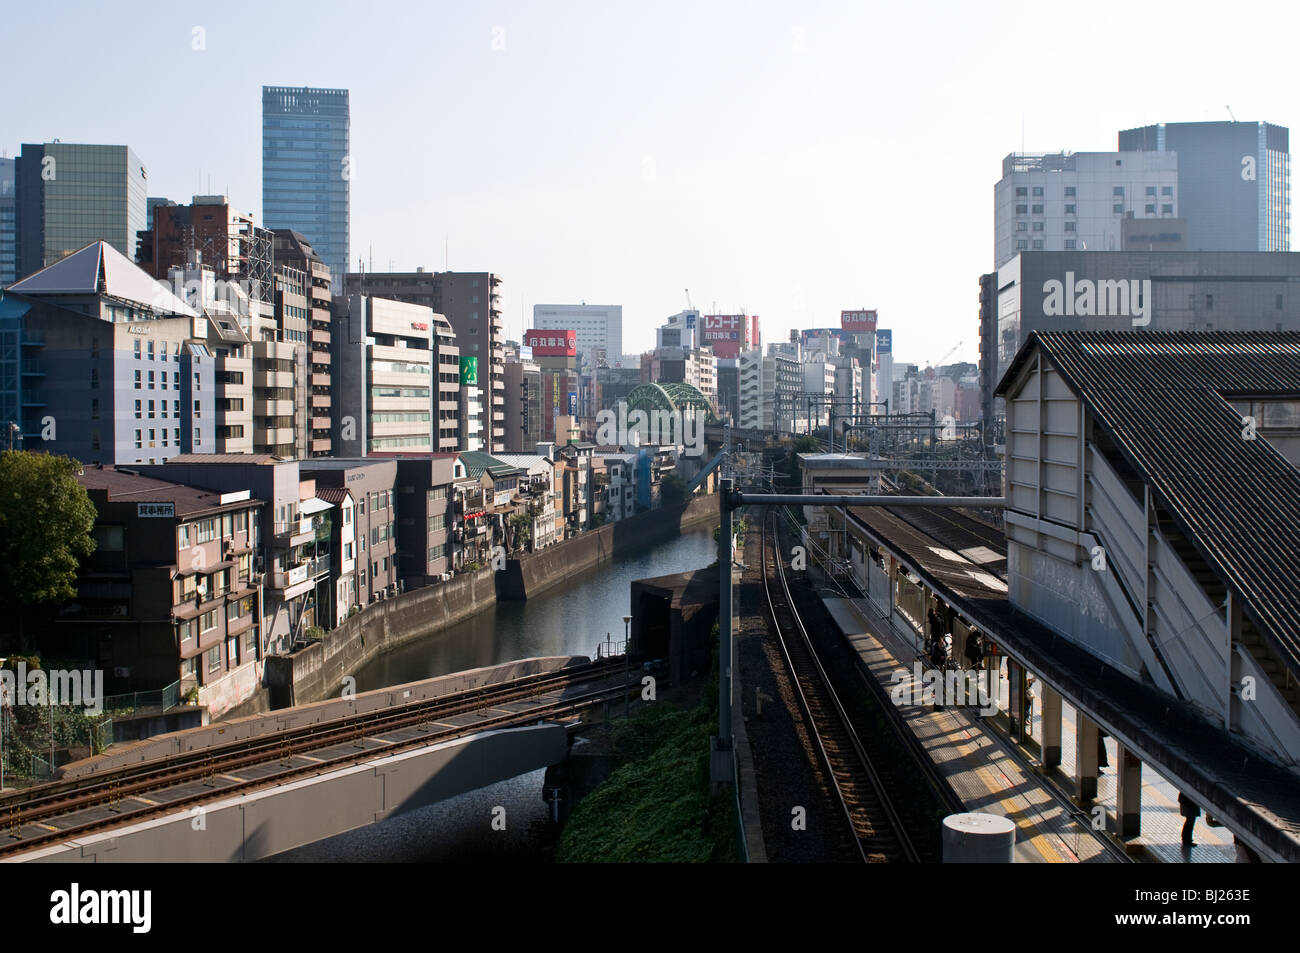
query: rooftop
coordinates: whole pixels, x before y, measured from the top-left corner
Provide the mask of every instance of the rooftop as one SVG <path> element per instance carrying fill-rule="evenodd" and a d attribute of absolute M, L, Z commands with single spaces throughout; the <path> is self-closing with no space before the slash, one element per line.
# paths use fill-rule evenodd
<path fill-rule="evenodd" d="M 1243 415 L 1228 402 L 1234 395 L 1300 400 L 1300 332 L 1070 332 L 1032 332 L 998 387 L 997 394 L 1006 397 L 1039 348 L 1083 402 L 1123 458 L 1150 487 L 1156 501 L 1218 577 L 1241 601 L 1243 611 L 1296 677 L 1300 671 L 1300 472 L 1266 439 L 1243 439 Z"/>
<path fill-rule="evenodd" d="M 78 483 L 88 491 L 104 491 L 108 502 L 170 502 L 174 504 L 177 518 L 225 509 L 245 509 L 262 505 L 262 500 L 246 499 L 225 504 L 220 503 L 222 494 L 183 484 L 142 476 L 133 471 L 112 466 L 86 466 L 78 477 Z"/>
<path fill-rule="evenodd" d="M 197 312 L 175 295 L 167 285 L 154 279 L 109 244 L 101 240 L 93 242 L 10 286 L 9 291 L 29 295 L 104 295 L 137 304 L 165 314 L 196 317 Z"/>

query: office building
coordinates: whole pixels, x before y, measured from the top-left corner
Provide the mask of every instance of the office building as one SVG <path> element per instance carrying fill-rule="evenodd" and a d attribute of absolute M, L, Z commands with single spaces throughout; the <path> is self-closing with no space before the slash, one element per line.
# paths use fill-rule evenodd
<path fill-rule="evenodd" d="M 415 272 L 349 273 L 344 280 L 345 293 L 371 295 L 425 306 L 446 317 L 454 332 L 462 360 L 460 382 L 462 394 L 461 450 L 504 450 L 506 415 L 504 372 L 505 356 L 504 321 L 499 306 L 501 277 L 490 272 L 453 272 L 431 273 L 418 267 Z"/>
<path fill-rule="evenodd" d="M 1142 241 L 1135 236 L 1146 236 L 1145 244 L 1160 250 L 1174 250 L 1185 243 L 1186 224 L 1180 218 L 1179 156 L 1172 153 L 1130 150 L 1115 153 L 1105 152 L 1010 154 L 1003 160 L 1002 177 L 994 187 L 995 265 L 999 267 L 1019 253 L 1029 251 L 1124 251 L 1125 224 L 1130 228 L 1129 241 Z"/>
<path fill-rule="evenodd" d="M 129 260 L 135 256 L 138 233 L 146 227 L 147 169 L 128 146 L 57 143 L 24 144 L 15 165 L 16 207 L 17 277 L 22 278 L 58 261 L 100 239 Z"/>
<path fill-rule="evenodd" d="M 508 453 L 522 453 L 534 447 L 542 440 L 541 429 L 541 370 L 534 361 L 506 361 L 504 368 L 506 418 L 505 427 L 505 442 Z"/>
<path fill-rule="evenodd" d="M 368 296 L 335 297 L 334 303 L 336 337 L 335 352 L 334 396 L 338 403 L 334 444 L 338 453 L 361 458 L 375 451 L 400 451 L 408 453 L 429 453 L 433 451 L 433 417 L 436 387 L 432 327 L 434 313 L 427 307 Z"/>
<path fill-rule="evenodd" d="M 15 284 L 0 302 L 0 423 L 12 421 L 20 427 L 19 448 L 66 454 L 87 463 L 124 464 L 161 461 L 182 452 L 214 453 L 229 439 L 242 439 L 243 434 L 219 436 L 218 428 L 225 425 L 220 402 L 246 399 L 242 377 L 247 369 L 246 338 L 227 313 L 201 310 L 209 302 L 198 296 L 199 310 L 176 297 L 166 285 L 153 279 L 106 242 L 99 241 Z"/>
<path fill-rule="evenodd" d="M 348 270 L 350 230 L 350 182 L 351 172 L 349 91 L 345 89 L 264 86 L 262 90 L 262 150 L 263 226 L 272 229 L 299 230 L 334 276 L 342 276 Z"/>
<path fill-rule="evenodd" d="M 711 348 L 717 357 L 730 359 L 737 358 L 742 351 L 761 348 L 761 343 L 758 317 L 741 314 L 731 315 L 703 315 L 700 320 L 700 346 Z"/>
<path fill-rule="evenodd" d="M 617 362 L 622 353 L 623 343 L 623 325 L 622 306 L 583 305 L 539 304 L 534 306 L 532 327 L 537 330 L 572 330 L 576 333 L 577 349 L 583 365 L 598 366 L 601 362 L 598 358 L 603 356 L 605 364 Z"/>
<path fill-rule="evenodd" d="M 994 423 L 1001 413 L 994 400 L 994 390 L 1032 330 L 1110 330 L 1134 334 L 1165 330 L 1285 331 L 1300 328 L 1300 294 L 1295 289 L 1300 277 L 1300 254 L 1277 252 L 1174 252 L 1155 254 L 1139 252 L 1028 252 L 1015 257 L 996 272 L 981 278 L 980 305 L 980 374 L 984 419 Z M 996 427 L 986 427 L 986 437 L 992 441 Z"/>
<path fill-rule="evenodd" d="M 0 158 L 0 290 L 16 280 L 17 260 L 15 170 L 15 160 L 11 158 Z"/>
<path fill-rule="evenodd" d="M 1136 151 L 1150 155 L 1176 155 L 1178 214 L 1187 221 L 1186 251 L 1251 251 L 1268 252 L 1289 251 L 1290 191 L 1289 129 L 1266 122 L 1215 122 L 1164 123 L 1120 131 L 1117 148 L 1127 153 Z"/>
<path fill-rule="evenodd" d="M 255 226 L 252 215 L 235 209 L 224 195 L 195 195 L 190 205 L 180 205 L 163 199 L 151 207 L 152 222 L 138 237 L 135 262 L 158 280 L 166 279 L 173 267 L 201 266 L 210 269 L 219 281 L 236 283 L 249 299 L 269 303 L 271 299 L 272 232 Z"/>

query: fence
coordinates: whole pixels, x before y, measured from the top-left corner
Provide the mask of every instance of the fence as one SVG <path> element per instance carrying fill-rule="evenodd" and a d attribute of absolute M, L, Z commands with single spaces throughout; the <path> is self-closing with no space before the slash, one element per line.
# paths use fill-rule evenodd
<path fill-rule="evenodd" d="M 113 711 L 132 710 L 157 707 L 165 712 L 179 703 L 179 680 L 161 689 L 108 696 L 104 699 L 103 707 L 104 711 Z"/>

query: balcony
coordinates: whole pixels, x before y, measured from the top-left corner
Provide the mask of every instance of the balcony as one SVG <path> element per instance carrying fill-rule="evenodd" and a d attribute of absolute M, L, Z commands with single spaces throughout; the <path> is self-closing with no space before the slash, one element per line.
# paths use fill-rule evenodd
<path fill-rule="evenodd" d="M 313 416 L 310 421 L 310 426 L 313 431 L 328 431 L 331 426 L 331 419 L 327 416 Z"/>
<path fill-rule="evenodd" d="M 44 365 L 40 362 L 34 361 L 22 361 L 21 375 L 25 377 L 32 376 L 45 376 L 46 372 Z"/>
<path fill-rule="evenodd" d="M 254 414 L 259 417 L 292 417 L 294 413 L 294 401 L 290 399 L 255 399 L 253 403 Z"/>
<path fill-rule="evenodd" d="M 289 371 L 255 370 L 253 374 L 253 387 L 258 388 L 291 389 L 293 385 L 293 373 Z"/>
<path fill-rule="evenodd" d="M 331 331 L 326 326 L 325 328 L 313 326 L 309 334 L 310 340 L 313 345 L 323 345 L 327 348 L 331 341 Z"/>
<path fill-rule="evenodd" d="M 314 349 L 309 352 L 309 361 L 313 365 L 313 369 L 320 367 L 327 368 L 333 362 L 329 350 Z"/>
<path fill-rule="evenodd" d="M 274 541 L 276 546 L 280 548 L 291 548 L 311 541 L 314 537 L 315 531 L 312 517 L 303 517 L 297 520 L 287 521 L 276 521 L 274 525 Z"/>
<path fill-rule="evenodd" d="M 332 443 L 330 438 L 326 437 L 313 437 L 310 441 L 310 452 L 314 455 L 328 455 L 332 448 Z"/>
<path fill-rule="evenodd" d="M 313 372 L 310 377 L 310 384 L 314 387 L 330 387 L 331 383 L 330 374 L 326 373 L 317 373 Z"/>
<path fill-rule="evenodd" d="M 328 393 L 313 393 L 310 397 L 310 405 L 314 411 L 332 407 L 331 395 Z"/>
<path fill-rule="evenodd" d="M 43 347 L 46 342 L 46 336 L 44 331 L 30 328 L 24 328 L 22 334 L 22 346 L 27 347 Z"/>

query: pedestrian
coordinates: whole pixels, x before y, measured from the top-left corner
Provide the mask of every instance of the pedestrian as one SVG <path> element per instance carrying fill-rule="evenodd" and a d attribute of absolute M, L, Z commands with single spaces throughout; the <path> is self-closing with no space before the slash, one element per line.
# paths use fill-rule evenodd
<path fill-rule="evenodd" d="M 1201 812 L 1201 808 L 1181 791 L 1178 796 L 1178 802 L 1180 806 L 1180 814 L 1185 818 L 1181 836 L 1182 842 L 1187 847 L 1195 846 L 1193 835 L 1195 823 Z"/>
<path fill-rule="evenodd" d="M 971 630 L 967 635 L 964 654 L 969 663 L 971 669 L 977 670 L 981 667 L 984 651 L 981 637 L 977 631 Z"/>
<path fill-rule="evenodd" d="M 1036 681 L 1033 676 L 1027 674 L 1025 681 L 1024 716 L 1024 727 L 1023 734 L 1024 740 L 1032 739 L 1033 727 L 1033 708 L 1036 692 Z"/>

